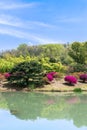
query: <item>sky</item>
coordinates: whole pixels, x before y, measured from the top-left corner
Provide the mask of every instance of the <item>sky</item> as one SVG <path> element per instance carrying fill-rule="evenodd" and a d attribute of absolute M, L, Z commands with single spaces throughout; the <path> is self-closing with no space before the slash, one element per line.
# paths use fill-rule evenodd
<path fill-rule="evenodd" d="M 21 44 L 25 43 L 29 45 L 47 44 L 50 43 L 71 43 L 75 41 L 79 41 L 82 42 L 87 41 L 87 0 L 0 0 L 0 51 L 14 49 L 18 47 Z"/>
<path fill-rule="evenodd" d="M 60 119 L 48 120 L 44 118 L 39 118 L 39 117 L 35 120 L 23 120 L 19 119 L 14 115 L 10 115 L 12 114 L 8 111 L 2 110 L 0 110 L 0 130 L 19 130 L 17 129 L 24 130 L 54 130 L 52 129 L 57 130 L 64 130 L 62 129 L 67 130 L 87 130 L 87 127 L 85 126 L 79 127 L 79 128 L 74 125 L 73 120 Z"/>

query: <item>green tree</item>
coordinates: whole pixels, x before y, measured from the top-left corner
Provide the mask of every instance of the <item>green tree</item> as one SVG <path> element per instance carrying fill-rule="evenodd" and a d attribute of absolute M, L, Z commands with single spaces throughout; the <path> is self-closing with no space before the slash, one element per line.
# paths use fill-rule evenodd
<path fill-rule="evenodd" d="M 87 40 L 85 43 L 84 41 L 84 47 L 85 59 L 86 61 L 85 61 L 87 65 Z"/>
<path fill-rule="evenodd" d="M 87 49 L 85 49 L 86 43 L 75 42 L 73 43 L 72 44 L 70 50 L 69 48 L 69 53 L 68 53 L 71 58 L 72 56 L 72 58 L 76 63 L 85 64 L 86 58 L 87 53 L 86 55 L 87 51 Z"/>
<path fill-rule="evenodd" d="M 31 87 L 33 84 L 33 87 L 35 87 L 39 85 L 42 85 L 43 83 L 43 74 L 44 76 L 42 64 L 36 61 L 31 60 L 33 61 L 27 62 L 26 61 L 21 63 L 20 63 L 13 67 L 13 68 L 10 72 L 11 76 L 8 78 L 8 82 L 9 81 L 12 83 L 16 83 L 18 85 L 24 87 L 22 86 L 27 86 Z"/>
<path fill-rule="evenodd" d="M 23 43 L 25 44 L 20 44 L 16 51 L 19 56 L 21 55 L 24 56 L 30 55 L 29 54 L 28 48 L 29 48 L 27 44 Z"/>

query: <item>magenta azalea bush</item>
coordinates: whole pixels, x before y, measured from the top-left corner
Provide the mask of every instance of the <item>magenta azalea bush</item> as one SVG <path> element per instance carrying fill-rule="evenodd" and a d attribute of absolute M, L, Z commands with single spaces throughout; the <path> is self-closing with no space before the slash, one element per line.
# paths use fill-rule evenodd
<path fill-rule="evenodd" d="M 87 81 L 87 74 L 81 74 L 79 78 L 81 78 L 79 79 L 83 81 L 83 82 Z"/>
<path fill-rule="evenodd" d="M 53 80 L 53 76 L 49 74 L 47 74 L 46 76 L 50 82 L 51 81 Z"/>
<path fill-rule="evenodd" d="M 6 79 L 10 77 L 12 75 L 9 73 L 5 73 L 4 75 Z"/>
<path fill-rule="evenodd" d="M 73 76 L 69 75 L 68 75 L 63 79 L 66 81 L 70 84 L 76 84 L 77 82 L 77 78 Z"/>
<path fill-rule="evenodd" d="M 55 72 L 50 72 L 47 74 L 51 74 L 49 75 L 53 76 L 57 73 Z"/>
<path fill-rule="evenodd" d="M 47 77 L 49 81 L 52 81 L 54 77 L 54 75 L 57 73 L 55 72 L 50 72 L 46 74 L 46 78 Z"/>

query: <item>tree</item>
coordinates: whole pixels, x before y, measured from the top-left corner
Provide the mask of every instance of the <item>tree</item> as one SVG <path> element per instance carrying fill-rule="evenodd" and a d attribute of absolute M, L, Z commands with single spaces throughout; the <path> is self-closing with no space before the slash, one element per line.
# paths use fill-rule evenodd
<path fill-rule="evenodd" d="M 25 56 L 29 55 L 29 53 L 28 48 L 29 48 L 27 44 L 23 43 L 25 44 L 20 44 L 18 48 L 17 49 L 17 54 L 20 55 Z"/>
<path fill-rule="evenodd" d="M 85 42 L 84 43 L 84 50 L 86 63 L 87 63 L 87 41 Z"/>
<path fill-rule="evenodd" d="M 9 72 L 10 74 L 9 78 L 8 76 L 8 81 L 12 82 L 10 83 L 15 83 L 19 86 L 23 86 L 21 87 L 26 86 L 32 87 L 30 86 L 33 85 L 35 87 L 39 85 L 42 85 L 43 83 L 43 74 L 44 76 L 43 68 L 42 64 L 36 61 L 33 61 L 33 60 L 29 62 L 24 62 L 20 63 L 13 67 L 11 71 Z"/>
<path fill-rule="evenodd" d="M 87 51 L 87 49 L 85 49 L 86 43 L 74 42 L 73 42 L 70 49 L 69 48 L 69 53 L 68 53 L 70 57 L 72 57 L 73 60 L 77 63 L 81 64 L 85 64 L 86 58 L 87 53 L 86 55 Z"/>

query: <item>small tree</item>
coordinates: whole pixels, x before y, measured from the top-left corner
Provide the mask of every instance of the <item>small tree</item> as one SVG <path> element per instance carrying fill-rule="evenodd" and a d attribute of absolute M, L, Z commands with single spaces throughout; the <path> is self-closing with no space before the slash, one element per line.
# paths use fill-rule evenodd
<path fill-rule="evenodd" d="M 43 69 L 42 64 L 38 63 L 40 62 L 35 61 L 32 61 L 28 62 L 23 62 L 16 65 L 10 72 L 10 77 L 8 77 L 8 81 L 10 81 L 12 83 L 16 83 L 18 85 L 27 86 L 31 86 L 33 83 L 34 86 L 41 85 L 43 81 L 42 78 L 43 80 Z"/>

